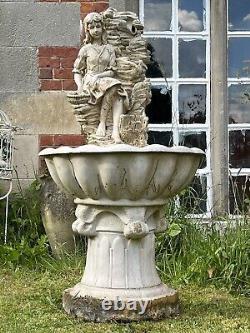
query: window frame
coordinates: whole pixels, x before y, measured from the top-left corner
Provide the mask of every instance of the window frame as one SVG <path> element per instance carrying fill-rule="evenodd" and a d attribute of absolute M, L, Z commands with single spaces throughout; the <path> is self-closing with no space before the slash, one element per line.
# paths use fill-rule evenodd
<path fill-rule="evenodd" d="M 144 31 L 143 36 L 146 38 L 172 38 L 172 78 L 152 78 L 150 79 L 152 86 L 166 86 L 166 81 L 168 86 L 172 88 L 172 123 L 160 124 L 149 124 L 149 131 L 160 131 L 165 132 L 169 131 L 173 133 L 173 146 L 177 146 L 179 143 L 179 134 L 183 132 L 197 132 L 195 133 L 206 132 L 206 141 L 207 145 L 206 156 L 207 160 L 206 167 L 202 169 L 198 169 L 196 173 L 196 177 L 206 177 L 207 181 L 207 211 L 201 214 L 195 214 L 189 215 L 197 218 L 204 217 L 209 219 L 212 215 L 212 185 L 210 157 L 211 156 L 210 147 L 210 111 L 211 107 L 210 84 L 211 79 L 210 74 L 211 63 L 210 54 L 210 0 L 203 0 L 205 11 L 205 15 L 204 30 L 200 32 L 191 32 L 179 31 L 178 26 L 178 14 L 179 0 L 172 0 L 172 12 L 171 31 Z M 206 84 L 206 122 L 203 124 L 198 123 L 186 124 L 179 124 L 179 95 L 178 97 L 179 85 Z M 180 78 L 178 74 L 179 57 L 178 50 L 178 43 L 180 39 L 199 40 L 206 40 L 206 74 L 205 78 Z M 139 0 L 139 18 L 144 25 L 144 0 Z"/>

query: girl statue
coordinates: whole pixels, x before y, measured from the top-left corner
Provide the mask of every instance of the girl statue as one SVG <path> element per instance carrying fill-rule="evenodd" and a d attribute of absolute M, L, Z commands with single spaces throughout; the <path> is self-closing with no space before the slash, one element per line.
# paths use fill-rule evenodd
<path fill-rule="evenodd" d="M 124 112 L 124 103 L 127 99 L 126 91 L 121 87 L 121 82 L 114 77 L 115 73 L 116 59 L 115 51 L 112 45 L 106 43 L 106 33 L 101 14 L 97 13 L 89 13 L 84 20 L 85 38 L 83 47 L 80 50 L 77 58 L 75 62 L 73 71 L 74 75 L 74 79 L 78 88 L 78 94 L 84 94 L 89 96 L 88 104 L 95 105 L 100 104 L 100 121 L 96 133 L 96 137 L 105 137 L 106 133 L 106 123 L 108 112 L 112 109 L 113 117 L 113 126 L 112 137 L 115 143 L 120 143 L 121 141 L 119 130 L 120 117 Z"/>

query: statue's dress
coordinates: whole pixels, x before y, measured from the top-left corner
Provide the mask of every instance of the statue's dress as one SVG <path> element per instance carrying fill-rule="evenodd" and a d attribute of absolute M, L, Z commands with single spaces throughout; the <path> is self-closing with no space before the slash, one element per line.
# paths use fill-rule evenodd
<path fill-rule="evenodd" d="M 118 86 L 118 94 L 123 97 L 128 97 L 125 91 L 122 87 L 120 81 L 112 77 L 105 77 L 94 80 L 95 75 L 107 71 L 115 71 L 116 61 L 116 57 L 114 49 L 112 45 L 108 44 L 101 45 L 85 44 L 80 50 L 77 58 L 74 65 L 73 73 L 80 73 L 83 77 L 83 93 L 90 96 L 88 103 L 94 105 L 98 104 L 108 89 L 114 86 Z"/>

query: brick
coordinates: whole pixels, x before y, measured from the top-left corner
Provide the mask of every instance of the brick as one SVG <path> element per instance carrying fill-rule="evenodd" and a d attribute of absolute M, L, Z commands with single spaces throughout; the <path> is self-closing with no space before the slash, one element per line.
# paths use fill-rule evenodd
<path fill-rule="evenodd" d="M 42 134 L 40 134 L 39 137 L 39 151 L 47 147 L 55 146 L 54 145 L 54 135 Z"/>
<path fill-rule="evenodd" d="M 62 90 L 62 84 L 61 80 L 51 80 L 41 79 L 40 82 L 40 89 L 41 91 L 58 90 Z"/>
<path fill-rule="evenodd" d="M 108 7 L 108 3 L 106 2 L 81 2 L 80 9 L 81 14 L 87 14 L 91 12 L 100 12 L 106 10 Z"/>
<path fill-rule="evenodd" d="M 53 47 L 52 50 L 53 55 L 65 58 L 72 57 L 76 57 L 78 53 L 79 49 L 80 48 L 66 47 Z"/>
<path fill-rule="evenodd" d="M 61 57 L 65 58 L 70 57 L 76 57 L 78 53 L 79 49 L 80 48 L 74 47 L 39 47 L 38 50 L 38 56 L 41 57 Z"/>
<path fill-rule="evenodd" d="M 69 134 L 67 135 L 55 135 L 54 138 L 54 145 L 57 146 L 63 145 L 70 146 L 78 146 L 83 144 L 86 143 L 86 139 L 84 135 L 73 134 Z"/>
<path fill-rule="evenodd" d="M 39 56 L 38 61 L 39 68 L 51 67 L 52 68 L 59 68 L 60 66 L 60 58 L 58 57 L 40 57 Z"/>
<path fill-rule="evenodd" d="M 39 71 L 39 78 L 42 79 L 52 79 L 52 69 L 50 68 L 40 68 Z"/>
<path fill-rule="evenodd" d="M 57 69 L 53 69 L 53 75 L 54 79 L 73 79 L 73 76 L 72 69 L 68 69 L 61 68 Z"/>
<path fill-rule="evenodd" d="M 74 62 L 76 58 L 74 57 L 70 57 L 68 58 L 62 58 L 60 59 L 60 63 L 62 68 L 71 68 L 72 70 Z"/>
<path fill-rule="evenodd" d="M 49 57 L 53 56 L 53 52 L 52 47 L 39 47 L 37 51 L 38 58 L 39 57 Z"/>
<path fill-rule="evenodd" d="M 74 81 L 75 80 L 70 80 L 70 79 L 68 80 L 62 80 L 62 89 L 66 91 L 72 90 L 73 91 L 77 90 L 77 87 Z"/>

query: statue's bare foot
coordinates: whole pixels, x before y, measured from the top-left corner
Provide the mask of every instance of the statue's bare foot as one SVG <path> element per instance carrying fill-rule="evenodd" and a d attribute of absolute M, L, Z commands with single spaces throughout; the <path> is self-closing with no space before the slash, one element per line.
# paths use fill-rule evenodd
<path fill-rule="evenodd" d="M 106 132 L 106 127 L 105 123 L 100 122 L 99 126 L 98 127 L 96 132 L 96 136 L 103 137 L 105 136 Z"/>
<path fill-rule="evenodd" d="M 119 144 L 123 142 L 122 141 L 120 137 L 119 133 L 113 133 L 112 135 L 113 141 L 114 139 L 115 144 Z"/>

